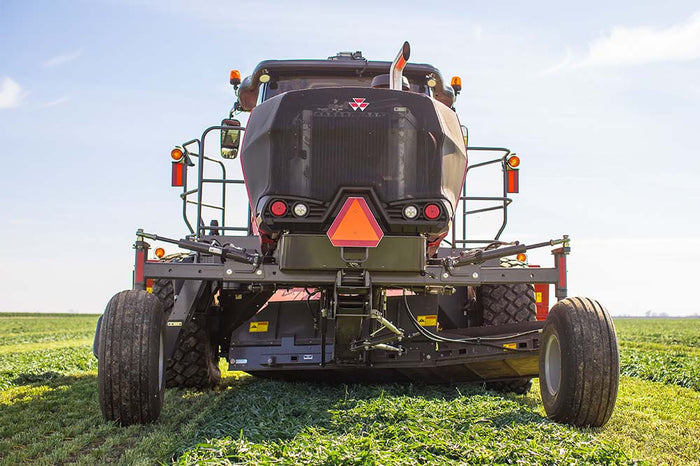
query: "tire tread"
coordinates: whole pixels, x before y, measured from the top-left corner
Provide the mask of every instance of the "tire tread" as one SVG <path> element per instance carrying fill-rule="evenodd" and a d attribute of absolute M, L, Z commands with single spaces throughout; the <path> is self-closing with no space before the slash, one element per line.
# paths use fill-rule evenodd
<path fill-rule="evenodd" d="M 172 356 L 167 359 L 165 370 L 166 388 L 186 388 L 207 389 L 219 385 L 221 378 L 221 373 L 218 367 L 218 358 L 212 346 L 207 328 L 206 316 L 202 314 L 196 314 L 181 329 L 178 343 Z M 166 314 L 170 313 L 174 304 L 174 286 L 171 280 L 162 279 L 155 281 L 152 292 L 163 304 Z"/>
<path fill-rule="evenodd" d="M 158 418 L 161 410 L 163 398 L 163 387 L 159 387 L 158 374 L 158 363 L 160 339 L 163 331 L 164 319 L 162 303 L 144 291 L 127 290 L 117 294 L 109 302 L 101 322 L 99 343 L 98 376 L 98 389 L 101 408 L 105 419 L 125 425 L 151 422 Z"/>
<path fill-rule="evenodd" d="M 615 405 L 619 381 L 619 351 L 613 321 L 606 309 L 598 302 L 589 298 L 572 297 L 558 302 L 551 310 L 543 334 L 543 349 L 550 333 L 556 333 L 559 338 L 562 356 L 561 369 L 561 383 L 559 392 L 552 396 L 548 391 L 546 385 L 546 374 L 544 368 L 544 352 L 540 361 L 540 381 L 542 397 L 545 409 L 550 418 L 577 426 L 601 427 L 609 420 Z"/>
<path fill-rule="evenodd" d="M 494 326 L 536 320 L 536 303 L 533 285 L 523 284 L 491 285 L 481 285 L 477 291 L 477 300 L 482 310 L 483 326 Z M 502 392 L 512 392 L 518 394 L 525 394 L 530 390 L 532 383 L 530 376 L 506 381 L 486 382 L 486 388 Z"/>

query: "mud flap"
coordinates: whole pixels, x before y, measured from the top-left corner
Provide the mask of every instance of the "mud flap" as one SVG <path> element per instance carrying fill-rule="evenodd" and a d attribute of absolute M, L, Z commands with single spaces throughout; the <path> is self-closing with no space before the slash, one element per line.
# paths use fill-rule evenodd
<path fill-rule="evenodd" d="M 210 303 L 212 298 L 211 291 L 211 282 L 190 280 L 185 281 L 176 299 L 171 312 L 168 317 L 165 334 L 165 355 L 167 360 L 173 356 L 183 326 L 191 319 L 195 312 L 206 310 Z"/>

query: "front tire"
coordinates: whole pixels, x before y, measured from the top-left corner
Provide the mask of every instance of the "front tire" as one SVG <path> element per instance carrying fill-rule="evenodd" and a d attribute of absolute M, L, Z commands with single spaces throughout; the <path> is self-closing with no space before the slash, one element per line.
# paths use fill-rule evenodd
<path fill-rule="evenodd" d="M 122 425 L 142 424 L 154 421 L 159 417 L 163 405 L 165 382 L 164 332 L 165 320 L 162 303 L 154 296 L 142 290 L 127 290 L 116 294 L 109 302 L 101 320 L 99 334 L 98 385 L 100 406 L 105 420 L 115 421 Z"/>
<path fill-rule="evenodd" d="M 217 363 L 219 359 L 217 349 L 212 342 L 207 327 L 207 316 L 202 313 L 197 313 L 182 327 L 174 353 L 166 362 L 166 388 L 187 388 L 206 389 L 218 386 L 221 381 L 221 373 Z M 153 293 L 163 303 L 166 315 L 170 313 L 175 302 L 173 281 L 164 279 L 154 281 Z"/>
<path fill-rule="evenodd" d="M 549 313 L 543 330 L 539 364 L 541 397 L 547 416 L 556 421 L 582 427 L 601 427 L 608 421 L 614 409 L 619 383 L 619 352 L 614 324 L 606 309 L 597 301 L 586 298 L 567 298 L 557 303 Z"/>

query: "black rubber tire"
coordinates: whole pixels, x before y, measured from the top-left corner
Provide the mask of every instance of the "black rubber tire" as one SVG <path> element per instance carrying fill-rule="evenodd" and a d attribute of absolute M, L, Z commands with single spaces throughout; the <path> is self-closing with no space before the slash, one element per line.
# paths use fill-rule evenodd
<path fill-rule="evenodd" d="M 509 284 L 507 285 L 482 285 L 477 290 L 477 302 L 481 312 L 483 326 L 494 326 L 536 320 L 536 303 L 533 285 L 524 284 Z M 510 392 L 518 394 L 525 394 L 530 390 L 532 383 L 530 376 L 506 381 L 486 382 L 486 388 L 501 392 Z"/>
<path fill-rule="evenodd" d="M 99 339 L 98 380 L 99 402 L 104 418 L 109 421 L 115 421 L 121 425 L 142 424 L 154 421 L 159 417 L 163 404 L 165 383 L 164 370 L 164 338 L 165 320 L 162 303 L 155 297 L 145 291 L 127 290 L 116 294 L 109 302 L 100 324 Z"/>
<path fill-rule="evenodd" d="M 190 388 L 205 389 L 214 387 L 220 384 L 221 374 L 218 364 L 218 355 L 211 342 L 210 336 L 207 330 L 206 316 L 202 314 L 195 314 L 191 320 L 183 326 L 176 349 L 172 357 L 167 359 L 166 366 L 166 388 Z M 166 315 L 170 313 L 174 304 L 174 294 L 173 281 L 162 279 L 154 282 L 152 293 L 160 299 L 164 306 Z"/>
<path fill-rule="evenodd" d="M 608 312 L 600 303 L 592 299 L 573 297 L 559 301 L 550 311 L 542 334 L 540 354 L 540 386 L 543 405 L 548 416 L 555 421 L 581 427 L 601 427 L 609 420 L 615 405 L 619 381 L 619 352 L 614 324 Z"/>

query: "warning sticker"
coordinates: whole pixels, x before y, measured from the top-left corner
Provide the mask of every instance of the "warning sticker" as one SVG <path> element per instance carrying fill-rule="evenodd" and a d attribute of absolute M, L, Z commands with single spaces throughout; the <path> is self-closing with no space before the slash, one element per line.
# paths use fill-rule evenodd
<path fill-rule="evenodd" d="M 436 326 L 437 324 L 437 315 L 419 315 L 418 317 L 417 315 L 417 320 L 420 325 L 424 327 L 429 327 Z"/>
<path fill-rule="evenodd" d="M 267 321 L 261 321 L 259 322 L 251 322 L 249 325 L 249 333 L 262 332 L 267 332 L 268 330 L 269 322 Z"/>
<path fill-rule="evenodd" d="M 542 292 L 535 292 L 535 297 L 536 303 L 542 303 L 543 299 L 542 294 Z"/>
<path fill-rule="evenodd" d="M 517 349 L 517 343 L 505 343 L 507 344 L 503 344 L 503 348 L 512 349 Z"/>

